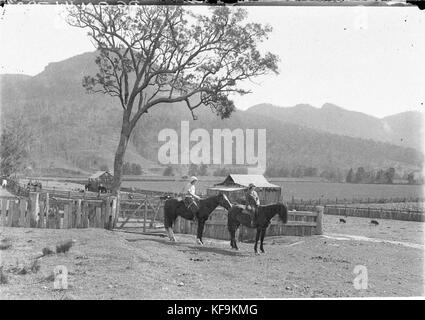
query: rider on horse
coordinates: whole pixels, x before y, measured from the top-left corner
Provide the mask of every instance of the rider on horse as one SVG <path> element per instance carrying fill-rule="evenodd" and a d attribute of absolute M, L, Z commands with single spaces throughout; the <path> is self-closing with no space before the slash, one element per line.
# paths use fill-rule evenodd
<path fill-rule="evenodd" d="M 196 219 L 196 211 L 197 213 L 199 207 L 197 201 L 201 200 L 201 198 L 195 194 L 195 185 L 198 180 L 196 176 L 192 176 L 189 181 L 185 186 L 183 190 L 184 202 L 188 209 L 192 211 L 194 214 L 194 219 Z"/>
<path fill-rule="evenodd" d="M 246 208 L 251 215 L 251 225 L 252 227 L 256 227 L 257 222 L 257 218 L 258 206 L 260 205 L 260 201 L 257 193 L 255 190 L 256 186 L 252 183 L 250 183 L 249 186 L 248 190 L 246 194 L 246 199 L 247 203 Z"/>

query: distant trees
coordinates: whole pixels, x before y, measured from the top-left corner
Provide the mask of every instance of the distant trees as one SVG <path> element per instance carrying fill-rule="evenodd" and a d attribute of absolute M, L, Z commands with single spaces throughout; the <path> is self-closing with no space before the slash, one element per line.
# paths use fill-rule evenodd
<path fill-rule="evenodd" d="M 318 168 L 300 165 L 292 167 L 277 167 L 272 165 L 268 165 L 265 174 L 268 177 L 290 177 L 295 178 L 312 177 L 316 177 L 318 176 L 329 181 L 336 182 L 359 183 L 373 183 L 392 184 L 396 175 L 395 169 L 392 167 L 385 169 L 380 169 L 376 171 L 372 170 L 367 170 L 363 167 L 359 167 L 356 169 L 350 168 L 346 175 L 341 168 L 335 167 L 329 167 L 325 168 L 319 172 Z M 413 184 L 413 175 L 409 175 L 410 183 Z"/>
<path fill-rule="evenodd" d="M 208 174 L 208 165 L 204 164 L 203 163 L 199 165 L 193 163 L 189 165 L 188 175 L 193 176 L 207 176 Z"/>
<path fill-rule="evenodd" d="M 388 184 L 392 184 L 395 176 L 395 169 L 391 167 L 387 169 L 380 169 L 375 172 L 374 170 L 368 171 L 363 167 L 358 167 L 354 175 L 353 167 L 349 170 L 345 180 L 348 183 L 369 183 Z"/>
<path fill-rule="evenodd" d="M 198 175 L 198 171 L 199 171 L 198 165 L 191 163 L 188 171 L 188 175 L 190 176 L 194 176 Z"/>
<path fill-rule="evenodd" d="M 319 175 L 319 171 L 316 167 L 300 166 L 296 166 L 292 168 L 284 167 L 277 167 L 272 165 L 268 165 L 266 171 L 265 170 L 265 175 L 269 177 L 316 177 Z"/>
<path fill-rule="evenodd" d="M 351 167 L 346 177 L 346 181 L 347 183 L 351 183 L 354 182 L 354 173 L 352 168 Z"/>
<path fill-rule="evenodd" d="M 9 122 L 4 127 L 1 133 L 0 142 L 0 171 L 2 175 L 8 176 L 24 169 L 25 164 L 29 157 L 29 147 L 31 140 L 31 136 L 27 126 L 20 117 L 18 117 Z"/>
<path fill-rule="evenodd" d="M 407 178 L 408 184 L 415 185 L 425 184 L 425 178 L 423 169 L 419 171 L 417 171 L 411 172 L 407 174 Z"/>
<path fill-rule="evenodd" d="M 125 162 L 123 165 L 123 174 L 126 175 L 141 175 L 142 173 L 142 169 L 140 164 Z"/>
<path fill-rule="evenodd" d="M 99 169 L 102 171 L 109 171 L 109 167 L 105 164 L 102 164 Z"/>
<path fill-rule="evenodd" d="M 407 175 L 408 184 L 415 184 L 415 182 L 414 173 L 412 172 Z"/>
<path fill-rule="evenodd" d="M 140 164 L 132 163 L 131 165 L 131 169 L 132 175 L 141 175 L 142 173 L 142 169 Z"/>
<path fill-rule="evenodd" d="M 344 177 L 340 169 L 338 168 L 329 168 L 324 170 L 320 173 L 320 177 L 332 182 L 342 182 L 344 181 Z"/>
<path fill-rule="evenodd" d="M 163 173 L 163 176 L 174 176 L 173 168 L 170 164 L 169 166 L 167 166 Z"/>
<path fill-rule="evenodd" d="M 235 167 L 231 168 L 221 167 L 222 168 L 218 168 L 213 172 L 213 176 L 226 176 L 230 174 L 247 174 L 248 172 L 248 171 L 247 167 Z"/>
<path fill-rule="evenodd" d="M 201 176 L 207 176 L 208 174 L 208 165 L 204 164 L 201 164 L 199 168 L 199 172 L 198 175 Z"/>
<path fill-rule="evenodd" d="M 354 183 L 366 183 L 366 172 L 364 168 L 363 167 L 359 167 L 356 172 L 355 174 Z"/>

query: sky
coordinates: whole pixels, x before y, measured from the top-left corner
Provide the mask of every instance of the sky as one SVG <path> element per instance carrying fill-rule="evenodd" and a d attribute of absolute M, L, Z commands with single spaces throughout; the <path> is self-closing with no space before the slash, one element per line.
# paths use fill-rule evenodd
<path fill-rule="evenodd" d="M 409 110 L 425 110 L 425 15 L 416 8 L 346 7 L 248 7 L 249 20 L 269 24 L 274 28 L 268 40 L 260 46 L 262 50 L 274 53 L 280 56 L 279 74 L 262 77 L 241 85 L 254 93 L 241 97 L 237 96 L 233 98 L 237 107 L 244 110 L 255 104 L 266 103 L 287 107 L 302 103 L 307 103 L 319 108 L 325 103 L 332 103 L 347 109 L 381 117 Z M 22 6 L 6 6 L 0 10 L 0 74 L 11 73 L 34 75 L 41 73 L 48 63 L 60 61 L 81 53 L 95 50 L 84 30 L 68 26 L 63 18 L 64 5 L 43 6 L 37 5 Z"/>

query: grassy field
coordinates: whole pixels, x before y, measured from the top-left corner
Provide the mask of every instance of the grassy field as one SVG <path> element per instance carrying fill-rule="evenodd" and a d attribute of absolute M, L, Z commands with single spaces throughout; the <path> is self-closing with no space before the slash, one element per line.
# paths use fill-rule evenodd
<path fill-rule="evenodd" d="M 293 197 L 296 199 L 311 200 L 316 200 L 320 198 L 325 199 L 330 199 L 335 200 L 337 197 L 339 200 L 357 198 L 384 198 L 407 197 L 424 197 L 424 191 L 423 186 L 415 185 L 399 185 L 365 184 L 355 184 L 305 181 L 284 181 L 274 180 L 273 183 L 281 186 L 284 200 L 289 202 Z M 141 189 L 170 192 L 179 192 L 185 184 L 185 181 L 175 180 L 168 181 L 123 181 L 123 186 L 128 187 L 133 187 Z M 224 179 L 211 179 L 205 180 L 201 178 L 197 185 L 197 192 L 205 192 L 208 187 L 213 185 L 222 181 Z"/>
<path fill-rule="evenodd" d="M 282 193 L 284 201 L 289 201 L 293 198 L 300 200 L 313 200 L 324 199 L 337 200 L 343 202 L 344 198 L 350 200 L 354 198 L 359 199 L 370 199 L 410 198 L 425 197 L 424 187 L 420 185 L 406 185 L 396 184 L 392 185 L 376 184 L 354 184 L 325 182 L 320 179 L 306 179 L 282 178 L 272 178 L 271 183 L 282 186 Z M 124 176 L 122 184 L 123 187 L 164 192 L 170 192 L 179 193 L 187 181 L 178 177 L 148 176 L 139 177 L 128 176 Z M 59 178 L 55 179 L 49 178 L 38 178 L 43 183 L 43 187 L 62 189 L 74 189 L 83 188 L 84 179 L 80 177 L 78 178 Z M 197 193 L 205 193 L 207 188 L 223 181 L 225 177 L 217 177 L 209 176 L 207 177 L 199 177 L 197 188 Z"/>

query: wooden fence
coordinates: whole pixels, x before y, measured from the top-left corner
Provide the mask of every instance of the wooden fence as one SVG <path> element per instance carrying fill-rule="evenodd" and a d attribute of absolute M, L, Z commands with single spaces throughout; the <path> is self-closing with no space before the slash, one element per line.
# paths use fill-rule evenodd
<path fill-rule="evenodd" d="M 358 217 L 362 217 L 376 219 L 389 219 L 406 221 L 425 222 L 425 213 L 420 211 L 406 210 L 401 210 L 381 208 L 372 208 L 368 207 L 366 208 L 352 207 L 330 206 L 325 206 L 325 214 L 332 215 L 336 215 Z"/>
<path fill-rule="evenodd" d="M 297 199 L 293 197 L 289 200 L 289 204 L 294 205 L 292 206 L 299 205 L 329 205 L 360 204 L 369 204 L 392 203 L 421 202 L 425 202 L 425 197 L 401 197 L 379 198 L 350 198 L 352 199 L 346 198 L 338 198 L 338 197 L 330 199 L 331 198 L 306 199 Z"/>
<path fill-rule="evenodd" d="M 329 205 L 325 205 L 324 208 L 324 214 L 329 215 L 334 215 L 347 216 L 368 218 L 375 219 L 389 219 L 405 221 L 425 222 L 425 213 L 421 211 L 406 210 L 388 209 L 384 208 L 358 207 L 345 206 Z M 315 205 L 303 205 L 299 204 L 297 205 L 290 204 L 289 207 L 290 209 L 301 210 L 314 210 Z"/>
<path fill-rule="evenodd" d="M 155 228 L 158 222 L 163 222 L 163 212 L 164 198 L 159 196 L 150 197 L 147 195 L 138 195 L 128 198 L 128 194 L 121 194 L 119 204 L 119 218 L 120 220 L 117 226 L 119 228 L 126 226 L 127 229 L 132 227 L 139 228 L 142 223 L 143 232 L 146 232 L 147 228 Z"/>
<path fill-rule="evenodd" d="M 52 197 L 48 194 L 33 193 L 31 192 L 28 198 L 24 197 L 19 198 L 3 197 L 0 198 L 0 225 L 11 227 L 44 228 L 58 229 L 81 228 L 104 228 L 111 229 L 115 226 L 117 219 L 117 197 L 108 197 L 100 200 L 82 199 L 69 199 Z"/>
<path fill-rule="evenodd" d="M 317 206 L 316 211 L 288 211 L 288 222 L 285 224 L 281 223 L 277 217 L 272 218 L 271 223 L 266 232 L 266 236 L 278 236 L 282 235 L 291 236 L 305 236 L 318 235 L 322 234 L 322 229 L 323 207 Z M 227 213 L 224 209 L 222 210 L 216 209 L 211 215 L 205 224 L 204 231 L 204 237 L 226 240 L 230 240 L 230 235 L 227 226 Z M 174 233 L 193 234 L 197 234 L 197 225 L 190 221 L 178 217 L 173 228 Z M 254 241 L 256 230 L 242 226 L 238 228 L 237 238 L 240 241 Z"/>

